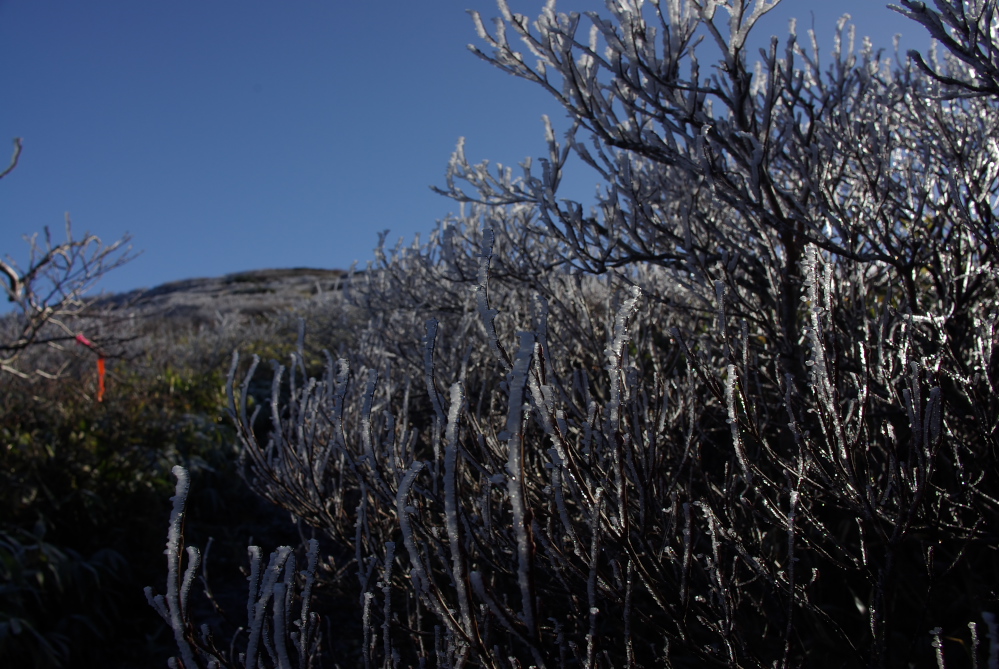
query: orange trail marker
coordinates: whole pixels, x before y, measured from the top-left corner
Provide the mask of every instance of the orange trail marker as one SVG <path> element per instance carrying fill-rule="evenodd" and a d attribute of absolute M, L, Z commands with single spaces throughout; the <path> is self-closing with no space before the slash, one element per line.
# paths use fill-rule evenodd
<path fill-rule="evenodd" d="M 97 401 L 102 403 L 105 390 L 105 375 L 106 369 L 104 357 L 99 357 L 97 361 L 98 373 L 98 390 Z"/>
<path fill-rule="evenodd" d="M 106 369 L 105 358 L 89 339 L 87 339 L 83 333 L 78 333 L 75 338 L 77 342 L 93 350 L 98 353 L 97 367 L 98 371 L 98 388 L 97 401 L 102 403 L 105 390 L 105 383 Z"/>

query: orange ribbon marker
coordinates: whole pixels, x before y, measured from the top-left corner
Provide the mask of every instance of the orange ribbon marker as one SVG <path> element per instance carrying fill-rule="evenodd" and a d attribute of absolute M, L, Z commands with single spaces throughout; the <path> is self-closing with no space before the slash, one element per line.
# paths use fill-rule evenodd
<path fill-rule="evenodd" d="M 103 357 L 99 357 L 97 361 L 98 373 L 98 390 L 97 401 L 102 403 L 105 390 L 105 371 L 106 373 L 105 360 Z"/>
<path fill-rule="evenodd" d="M 86 338 L 83 333 L 79 333 L 76 337 L 77 342 L 95 351 L 98 355 L 97 363 L 98 375 L 98 388 L 97 401 L 102 403 L 105 390 L 105 384 L 106 366 L 104 357 L 91 341 Z"/>

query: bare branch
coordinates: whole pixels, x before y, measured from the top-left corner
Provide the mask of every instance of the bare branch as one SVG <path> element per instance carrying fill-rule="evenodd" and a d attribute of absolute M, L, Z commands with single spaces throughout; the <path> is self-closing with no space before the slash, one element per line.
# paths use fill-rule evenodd
<path fill-rule="evenodd" d="M 14 151 L 9 166 L 2 172 L 0 172 L 0 179 L 2 179 L 12 172 L 16 168 L 22 151 L 23 143 L 21 138 L 14 138 Z"/>

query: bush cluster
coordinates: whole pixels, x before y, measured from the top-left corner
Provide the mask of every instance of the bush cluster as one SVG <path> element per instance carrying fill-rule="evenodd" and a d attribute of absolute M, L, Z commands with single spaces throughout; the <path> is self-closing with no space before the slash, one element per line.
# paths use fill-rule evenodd
<path fill-rule="evenodd" d="M 465 204 L 461 214 L 441 222 L 427 243 L 386 250 L 347 286 L 350 303 L 369 320 L 346 352 L 317 369 L 300 342 L 285 366 L 272 361 L 270 403 L 251 402 L 259 360 L 232 359 L 227 399 L 242 447 L 244 475 L 255 491 L 319 532 L 340 553 L 327 586 L 357 603 L 358 637 L 332 655 L 310 595 L 317 572 L 314 543 L 299 573 L 290 548 L 277 549 L 265 568 L 260 548 L 252 548 L 248 624 L 230 647 L 193 623 L 186 604 L 201 555 L 179 533 L 188 487 L 182 470 L 171 523 L 168 589 L 152 602 L 174 631 L 184 666 L 513 666 L 588 667 L 636 666 L 825 667 L 979 666 L 996 653 L 999 369 L 995 212 L 999 189 L 997 19 L 995 0 L 901 4 L 947 48 L 928 62 L 917 55 L 893 63 L 868 45 L 855 52 L 846 26 L 825 70 L 816 50 L 774 40 L 754 71 L 746 64 L 746 38 L 768 2 L 608 2 L 609 18 L 566 15 L 549 3 L 534 23 L 506 8 L 493 34 L 475 17 L 493 65 L 547 88 L 575 122 L 563 145 L 549 132 L 549 158 L 517 179 L 508 170 L 469 165 L 459 145 L 442 191 Z M 592 211 L 556 196 L 569 154 L 594 167 L 606 182 Z M 693 54 L 702 36 L 715 40 L 721 56 L 715 73 L 703 76 Z M 538 62 L 533 68 L 507 39 L 518 36 Z"/>

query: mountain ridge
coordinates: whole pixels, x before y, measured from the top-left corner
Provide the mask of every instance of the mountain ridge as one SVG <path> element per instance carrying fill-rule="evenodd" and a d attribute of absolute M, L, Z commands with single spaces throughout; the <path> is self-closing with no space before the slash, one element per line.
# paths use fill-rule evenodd
<path fill-rule="evenodd" d="M 98 297 L 93 305 L 96 309 L 113 311 L 128 310 L 141 315 L 154 315 L 209 320 L 219 315 L 234 314 L 246 316 L 261 316 L 281 310 L 308 299 L 320 298 L 328 294 L 339 294 L 350 272 L 344 270 L 301 267 L 291 268 L 274 268 L 244 271 L 213 277 L 204 277 L 176 280 L 150 288 L 142 288 Z"/>

